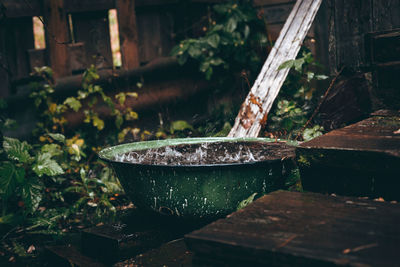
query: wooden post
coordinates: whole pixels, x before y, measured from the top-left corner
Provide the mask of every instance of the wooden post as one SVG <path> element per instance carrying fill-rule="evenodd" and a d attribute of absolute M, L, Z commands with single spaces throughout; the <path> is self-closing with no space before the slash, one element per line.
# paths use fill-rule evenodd
<path fill-rule="evenodd" d="M 119 31 L 122 65 L 124 69 L 132 69 L 138 67 L 140 63 L 139 59 L 138 46 L 138 42 L 135 7 L 135 0 L 117 0 L 116 4 L 118 16 Z"/>
<path fill-rule="evenodd" d="M 70 74 L 69 61 L 68 54 L 69 32 L 68 28 L 67 17 L 64 6 L 64 0 L 44 0 L 44 13 L 46 36 L 46 41 L 49 61 L 54 73 L 54 77 L 57 78 L 66 76 Z"/>
<path fill-rule="evenodd" d="M 295 59 L 303 41 L 311 26 L 322 0 L 298 0 L 295 5 L 286 22 L 259 75 L 241 108 L 237 117 L 235 123 L 228 136 L 231 137 L 257 137 L 261 129 L 266 122 L 267 116 L 282 85 L 287 76 L 289 69 L 285 69 L 279 70 L 279 66 L 286 61 Z"/>

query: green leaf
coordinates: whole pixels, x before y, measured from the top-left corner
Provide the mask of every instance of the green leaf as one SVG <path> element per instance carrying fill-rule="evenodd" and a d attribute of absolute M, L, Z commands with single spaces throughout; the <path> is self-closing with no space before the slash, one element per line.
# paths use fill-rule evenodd
<path fill-rule="evenodd" d="M 51 159 L 52 155 L 49 153 L 39 153 L 37 157 L 36 162 L 33 166 L 32 170 L 40 177 L 44 174 L 51 176 L 59 175 L 64 173 L 63 169 L 61 167 L 55 160 Z"/>
<path fill-rule="evenodd" d="M 187 122 L 183 120 L 180 120 L 172 122 L 170 129 L 170 132 L 173 133 L 176 131 L 183 131 L 189 129 L 189 130 L 193 130 L 193 126 L 191 125 Z"/>
<path fill-rule="evenodd" d="M 278 71 L 279 70 L 287 68 L 292 68 L 294 64 L 294 60 L 289 60 L 284 62 L 278 67 Z"/>
<path fill-rule="evenodd" d="M 247 39 L 250 33 L 250 27 L 247 25 L 245 25 L 244 32 L 243 31 L 244 37 L 244 39 Z"/>
<path fill-rule="evenodd" d="M 48 137 L 49 135 L 52 139 L 61 143 L 64 143 L 65 141 L 65 136 L 61 134 L 57 133 L 48 133 Z"/>
<path fill-rule="evenodd" d="M 22 196 L 25 206 L 27 209 L 28 213 L 32 213 L 31 214 L 35 212 L 39 206 L 41 199 L 42 201 L 43 184 L 35 177 L 30 177 L 30 179 L 28 179 L 27 183 L 25 183 L 22 189 Z"/>
<path fill-rule="evenodd" d="M 237 210 L 239 210 L 245 207 L 254 201 L 254 199 L 257 194 L 258 193 L 254 193 L 251 195 L 246 199 L 240 202 L 237 208 Z"/>
<path fill-rule="evenodd" d="M 207 38 L 207 42 L 210 46 L 214 48 L 218 48 L 218 47 L 220 40 L 220 36 L 217 34 L 213 34 L 211 35 Z"/>
<path fill-rule="evenodd" d="M 58 144 L 46 144 L 42 146 L 41 151 L 43 153 L 48 153 L 52 155 L 53 156 L 57 156 L 62 154 L 63 152 Z"/>
<path fill-rule="evenodd" d="M 321 126 L 317 125 L 312 128 L 309 128 L 305 129 L 303 133 L 303 137 L 304 141 L 308 141 L 313 139 L 317 137 L 322 135 L 323 133 L 321 132 L 325 129 Z"/>
<path fill-rule="evenodd" d="M 188 50 L 188 54 L 193 58 L 197 58 L 201 56 L 202 54 L 202 52 L 201 47 L 200 47 L 197 45 L 191 45 Z"/>
<path fill-rule="evenodd" d="M 93 126 L 95 126 L 99 131 L 103 130 L 105 125 L 103 120 L 101 119 L 97 116 L 93 116 L 92 119 Z"/>
<path fill-rule="evenodd" d="M 23 163 L 27 163 L 31 158 L 29 151 L 31 147 L 26 141 L 22 142 L 21 142 L 17 139 L 6 137 L 4 137 L 3 146 L 4 150 L 6 153 L 9 159 L 18 161 Z"/>
<path fill-rule="evenodd" d="M 296 59 L 293 63 L 293 65 L 294 67 L 297 72 L 301 72 L 302 71 L 302 67 L 305 62 L 305 59 L 303 58 L 298 58 L 300 59 Z"/>
<path fill-rule="evenodd" d="M 68 97 L 64 102 L 65 105 L 67 105 L 76 112 L 82 107 L 81 102 L 74 97 Z"/>
<path fill-rule="evenodd" d="M 318 80 L 324 80 L 329 78 L 329 76 L 323 75 L 315 75 L 315 78 Z"/>
<path fill-rule="evenodd" d="M 124 92 L 120 92 L 122 93 L 117 93 L 119 94 L 115 95 L 115 97 L 119 102 L 120 105 L 124 105 L 124 104 L 126 100 L 126 94 Z"/>
<path fill-rule="evenodd" d="M 13 194 L 17 184 L 17 180 L 16 177 L 18 176 L 16 168 L 14 164 L 10 162 L 3 162 L 0 166 L 0 193 L 4 199 L 6 199 Z"/>
<path fill-rule="evenodd" d="M 124 121 L 122 116 L 119 114 L 118 114 L 115 119 L 115 124 L 118 129 L 120 129 L 121 125 L 122 127 L 123 121 Z"/>
<path fill-rule="evenodd" d="M 180 65 L 184 65 L 186 62 L 188 58 L 189 54 L 185 52 L 185 53 L 182 54 L 177 57 L 178 63 Z"/>
<path fill-rule="evenodd" d="M 227 21 L 226 29 L 228 32 L 232 32 L 235 31 L 235 30 L 237 26 L 237 21 L 234 17 L 230 17 L 232 18 L 229 18 L 228 23 Z"/>
<path fill-rule="evenodd" d="M 213 69 L 214 68 L 210 67 L 206 70 L 205 74 L 205 78 L 208 80 L 212 80 L 211 79 L 213 73 Z"/>

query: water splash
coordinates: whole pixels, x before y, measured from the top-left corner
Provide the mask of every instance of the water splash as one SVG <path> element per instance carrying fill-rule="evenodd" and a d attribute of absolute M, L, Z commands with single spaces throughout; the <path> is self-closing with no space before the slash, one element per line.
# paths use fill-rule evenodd
<path fill-rule="evenodd" d="M 174 166 L 185 165 L 203 165 L 233 163 L 244 163 L 261 161 L 269 159 L 270 153 L 270 147 L 275 145 L 270 143 L 256 142 L 238 142 L 234 143 L 217 142 L 213 143 L 192 144 L 173 146 L 167 146 L 159 148 L 128 152 L 123 154 L 115 155 L 114 160 L 121 162 L 128 162 L 137 164 L 160 165 L 170 165 Z M 275 146 L 277 151 L 280 147 L 279 146 Z"/>

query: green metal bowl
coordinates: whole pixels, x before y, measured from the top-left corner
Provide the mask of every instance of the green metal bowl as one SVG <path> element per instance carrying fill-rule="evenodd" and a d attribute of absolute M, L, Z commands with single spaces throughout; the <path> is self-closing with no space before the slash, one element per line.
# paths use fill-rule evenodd
<path fill-rule="evenodd" d="M 240 142 L 260 142 L 277 145 L 276 140 L 264 138 L 191 138 L 150 141 L 123 144 L 103 149 L 99 154 L 100 158 L 111 164 L 126 193 L 137 207 L 148 210 L 153 210 L 165 214 L 172 214 L 188 218 L 195 218 L 222 217 L 236 210 L 240 203 L 255 193 L 261 195 L 284 187 L 283 168 L 283 159 L 294 157 L 294 147 L 288 146 L 282 142 L 282 152 L 271 156 L 266 160 L 255 162 L 216 163 L 203 165 L 160 165 L 123 162 L 117 161 L 114 157 L 133 151 L 140 151 L 165 147 L 211 143 L 215 142 L 222 143 L 227 143 L 231 146 Z"/>

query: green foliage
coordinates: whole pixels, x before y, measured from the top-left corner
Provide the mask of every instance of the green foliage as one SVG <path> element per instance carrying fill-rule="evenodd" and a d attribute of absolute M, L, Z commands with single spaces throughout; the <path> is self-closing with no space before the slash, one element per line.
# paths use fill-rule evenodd
<path fill-rule="evenodd" d="M 246 199 L 242 201 L 238 204 L 237 210 L 239 210 L 245 207 L 254 201 L 254 199 L 257 194 L 258 193 L 254 193 L 251 195 Z"/>
<path fill-rule="evenodd" d="M 264 22 L 258 18 L 255 10 L 252 6 L 250 1 L 245 0 L 243 1 L 229 1 L 226 3 L 213 6 L 211 15 L 208 27 L 204 28 L 205 32 L 204 36 L 197 38 L 192 38 L 186 39 L 172 49 L 171 54 L 177 57 L 179 63 L 183 65 L 190 59 L 196 61 L 199 67 L 200 72 L 204 73 L 207 80 L 210 80 L 216 72 L 225 76 L 236 72 L 240 72 L 244 69 L 254 71 L 258 69 L 261 62 L 260 58 L 256 51 L 266 47 L 267 43 Z"/>
<path fill-rule="evenodd" d="M 305 129 L 303 133 L 303 137 L 304 141 L 308 141 L 322 135 L 324 130 L 322 126 L 316 125 L 314 127 Z"/>
<path fill-rule="evenodd" d="M 311 53 L 306 51 L 303 47 L 303 51 L 297 59 L 284 62 L 278 69 L 292 68 L 280 92 L 273 108 L 271 112 L 270 119 L 267 125 L 267 135 L 281 138 L 294 139 L 299 135 L 303 137 L 303 140 L 310 140 L 318 135 L 322 134 L 323 128 L 317 125 L 310 129 L 306 129 L 303 134 L 299 132 L 305 124 L 313 111 L 318 100 L 314 95 L 318 93 L 315 88 L 315 81 L 329 78 L 324 75 L 317 74 L 319 66 L 315 61 Z"/>
<path fill-rule="evenodd" d="M 92 66 L 83 74 L 82 87 L 75 95 L 64 99 L 54 97 L 54 83 L 51 69 L 47 67 L 36 68 L 34 74 L 43 78 L 43 82 L 33 83 L 31 96 L 40 115 L 40 121 L 33 133 L 33 137 L 39 142 L 32 144 L 12 138 L 4 137 L 0 150 L 0 223 L 15 226 L 24 227 L 25 231 L 54 231 L 59 234 L 60 228 L 71 222 L 82 224 L 113 220 L 116 210 L 111 201 L 116 193 L 120 195 L 123 191 L 112 171 L 102 162 L 96 156 L 102 145 L 107 145 L 107 136 L 113 136 L 115 142 L 118 133 L 127 121 L 136 120 L 139 116 L 127 104 L 129 98 L 138 98 L 137 92 L 121 92 L 114 99 L 106 94 L 101 86 L 94 84 L 99 77 L 96 69 Z M 73 113 L 78 112 L 84 114 L 85 126 L 75 133 L 66 131 L 67 121 L 64 115 L 68 112 Z M 111 117 L 115 121 L 106 120 L 98 111 L 98 105 L 108 107 Z M 1 118 L 0 131 L 9 124 L 6 119 Z M 0 106 L 5 106 L 5 102 L 0 100 Z"/>
<path fill-rule="evenodd" d="M 58 165 L 56 161 L 52 160 L 53 155 L 49 153 L 44 153 L 34 151 L 30 145 L 25 142 L 21 142 L 17 139 L 5 137 L 3 143 L 4 152 L 7 156 L 7 160 L 0 162 L 0 196 L 3 201 L 1 206 L 2 216 L 7 216 L 6 213 L 8 209 L 9 201 L 19 203 L 18 205 L 24 208 L 22 212 L 23 216 L 34 213 L 37 209 L 42 198 L 44 187 L 43 180 L 39 178 L 44 175 L 51 176 L 55 176 L 63 173 L 62 168 Z"/>

